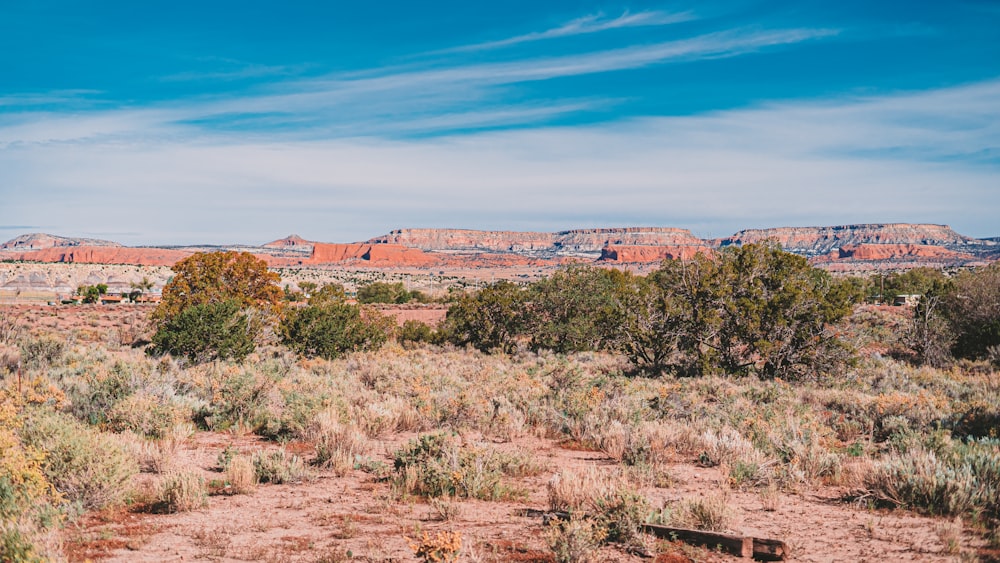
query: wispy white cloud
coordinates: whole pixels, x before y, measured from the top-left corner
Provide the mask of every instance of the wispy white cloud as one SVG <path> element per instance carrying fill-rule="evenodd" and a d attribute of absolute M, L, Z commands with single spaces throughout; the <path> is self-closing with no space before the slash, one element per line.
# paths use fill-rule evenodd
<path fill-rule="evenodd" d="M 574 19 L 559 26 L 538 32 L 533 32 L 508 38 L 437 50 L 427 54 L 438 54 L 492 50 L 537 41 L 596 33 L 621 28 L 669 25 L 698 19 L 692 11 L 677 12 L 647 11 L 632 14 L 627 11 L 617 17 L 609 18 L 601 14 L 590 15 Z"/>
<path fill-rule="evenodd" d="M 94 225 L 141 233 L 123 242 L 252 242 L 295 232 L 314 239 L 337 241 L 365 239 L 392 228 L 410 226 L 552 229 L 599 225 L 654 224 L 692 228 L 702 236 L 726 235 L 742 227 L 891 221 L 944 222 L 971 236 L 997 236 L 995 212 L 1000 208 L 1000 155 L 1000 106 L 990 103 L 1000 92 L 1000 79 L 933 91 L 786 103 L 686 117 L 652 117 L 582 127 L 549 127 L 393 140 L 375 137 L 253 140 L 241 134 L 169 138 L 119 144 L 106 138 L 85 144 L 18 144 L 0 150 L 0 170 L 4 170 L 4 205 L 0 207 L 0 223 L 57 224 L 74 233 L 95 229 Z"/>
<path fill-rule="evenodd" d="M 837 30 L 817 29 L 736 29 L 667 42 L 554 57 L 539 57 L 505 62 L 469 64 L 448 67 L 375 69 L 366 73 L 336 74 L 316 79 L 285 81 L 263 91 L 167 103 L 152 107 L 86 113 L 81 115 L 37 114 L 25 124 L 23 116 L 15 122 L 0 123 L 0 145 L 14 143 L 62 142 L 110 135 L 148 137 L 177 134 L 178 127 L 210 135 L 214 130 L 238 127 L 249 134 L 290 135 L 280 127 L 287 124 L 298 135 L 311 138 L 317 135 L 349 136 L 361 134 L 395 135 L 444 133 L 479 122 L 481 127 L 515 126 L 542 122 L 557 115 L 597 109 L 615 100 L 561 100 L 515 109 L 503 101 L 504 87 L 537 81 L 642 68 L 653 65 L 737 56 L 837 35 Z"/>
<path fill-rule="evenodd" d="M 306 67 L 302 65 L 266 65 L 247 63 L 225 59 L 225 65 L 228 69 L 208 71 L 188 71 L 166 75 L 159 79 L 164 82 L 180 82 L 206 80 L 227 81 L 232 81 L 256 78 L 290 76 L 302 71 Z"/>
<path fill-rule="evenodd" d="M 101 91 L 89 89 L 63 89 L 44 92 L 29 93 L 0 96 L 0 108 L 6 109 L 27 108 L 60 104 L 64 106 L 68 104 L 72 104 L 83 101 L 89 101 L 93 96 L 101 94 Z"/>

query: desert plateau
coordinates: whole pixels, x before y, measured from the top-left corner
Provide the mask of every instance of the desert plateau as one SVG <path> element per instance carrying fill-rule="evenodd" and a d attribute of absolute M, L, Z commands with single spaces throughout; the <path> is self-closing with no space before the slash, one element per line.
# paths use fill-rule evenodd
<path fill-rule="evenodd" d="M 0 249 L 0 346 L 7 455 L 1 469 L 26 491 L 2 501 L 19 516 L 3 540 L 26 556 L 75 561 L 727 561 L 745 558 L 803 561 L 996 561 L 1000 452 L 996 440 L 1000 386 L 995 355 L 937 358 L 920 342 L 921 305 L 892 305 L 894 295 L 925 293 L 944 281 L 974 288 L 996 278 L 996 246 L 935 225 L 858 225 L 746 231 L 722 240 L 701 240 L 680 229 L 588 229 L 554 234 L 404 229 L 358 244 L 319 243 L 292 236 L 259 246 L 147 248 L 37 234 L 16 237 Z M 701 281 L 711 288 L 726 263 L 741 264 L 751 256 L 783 275 L 828 279 L 811 291 L 851 288 L 840 314 L 805 331 L 835 348 L 817 347 L 778 370 L 765 361 L 773 345 L 750 353 L 746 369 L 686 363 L 706 350 L 669 343 L 670 299 L 687 299 L 658 280 L 720 267 Z M 189 296 L 235 289 L 252 275 L 269 281 L 271 301 L 247 302 L 243 310 L 282 310 L 237 354 L 218 338 L 230 329 L 202 317 L 189 329 L 158 316 Z M 649 304 L 635 309 L 642 291 L 667 292 Z M 194 343 L 160 338 L 174 331 L 192 331 Z M 243 262 L 240 278 L 217 268 Z M 103 287 L 88 305 L 83 288 Z M 802 352 L 781 335 L 790 357 Z M 985 287 L 983 299 L 995 301 L 996 287 Z M 739 273 L 726 287 L 749 283 Z"/>
<path fill-rule="evenodd" d="M 1000 563 L 1000 1 L 722 0 L 454 1 L 45 0 L 0 2 L 0 563 L 732 563 L 741 562 Z"/>

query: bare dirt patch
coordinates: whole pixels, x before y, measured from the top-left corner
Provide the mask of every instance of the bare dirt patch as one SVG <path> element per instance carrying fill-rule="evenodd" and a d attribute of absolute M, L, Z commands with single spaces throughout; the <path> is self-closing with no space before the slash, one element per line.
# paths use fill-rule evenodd
<path fill-rule="evenodd" d="M 208 508 L 181 514 L 151 514 L 143 507 L 87 515 L 66 532 L 67 553 L 71 561 L 344 561 L 414 561 L 412 543 L 425 532 L 457 531 L 461 534 L 465 561 L 554 561 L 545 541 L 548 530 L 540 518 L 525 515 L 525 508 L 546 509 L 545 483 L 556 472 L 569 468 L 610 466 L 612 462 L 600 453 L 563 448 L 549 440 L 524 438 L 507 445 L 527 449 L 549 468 L 543 474 L 517 480 L 527 493 L 523 500 L 508 502 L 452 500 L 457 506 L 454 515 L 445 521 L 430 503 L 418 497 L 394 499 L 389 485 L 358 469 L 340 477 L 319 470 L 313 479 L 299 484 L 261 485 L 253 495 L 211 495 Z M 793 561 L 954 561 L 939 533 L 943 520 L 898 512 L 872 510 L 842 501 L 844 490 L 833 486 L 780 494 L 765 507 L 759 493 L 728 490 L 720 471 L 680 460 L 668 466 L 674 482 L 669 488 L 642 490 L 655 508 L 677 500 L 724 493 L 743 533 L 786 540 L 793 550 Z M 199 471 L 208 479 L 219 478 L 216 467 L 219 451 L 228 446 L 244 451 L 282 446 L 252 438 L 200 431 L 185 444 L 179 456 L 180 468 Z M 727 561 L 736 558 L 681 544 L 649 541 L 657 561 Z M 644 559 L 612 545 L 601 549 L 598 561 L 639 561 Z M 398 434 L 381 441 L 379 450 L 389 452 L 414 435 Z M 381 460 L 391 464 L 391 457 L 385 452 Z"/>

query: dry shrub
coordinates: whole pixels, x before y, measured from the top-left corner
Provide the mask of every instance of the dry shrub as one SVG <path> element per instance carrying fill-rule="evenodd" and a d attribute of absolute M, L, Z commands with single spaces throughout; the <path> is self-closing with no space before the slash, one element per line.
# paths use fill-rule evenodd
<path fill-rule="evenodd" d="M 781 494 L 780 489 L 773 483 L 760 491 L 758 495 L 762 505 L 762 509 L 767 512 L 774 512 L 778 510 L 781 504 Z"/>
<path fill-rule="evenodd" d="M 344 424 L 340 422 L 337 412 L 331 408 L 317 413 L 307 431 L 308 439 L 315 444 L 316 452 L 315 464 L 332 469 L 339 476 L 343 476 L 354 467 L 357 461 L 369 451 L 370 447 L 364 435 L 358 427 L 352 424 Z"/>
<path fill-rule="evenodd" d="M 522 459 L 482 447 L 462 445 L 453 437 L 443 433 L 421 435 L 394 454 L 393 488 L 398 495 L 415 494 L 430 497 L 458 497 L 494 500 L 508 499 L 523 496 L 524 492 L 508 485 L 503 478 L 511 473 L 523 473 L 531 464 Z"/>
<path fill-rule="evenodd" d="M 248 456 L 237 455 L 230 460 L 225 469 L 225 477 L 228 491 L 232 494 L 247 494 L 251 493 L 256 489 L 257 483 L 257 477 L 253 461 Z"/>
<path fill-rule="evenodd" d="M 129 481 L 138 471 L 138 464 L 118 438 L 87 427 L 68 415 L 43 409 L 35 409 L 26 415 L 22 431 L 25 444 L 45 454 L 42 464 L 43 471 L 49 482 L 70 501 L 80 503 L 85 509 L 96 509 L 121 502 L 127 493 Z"/>
<path fill-rule="evenodd" d="M 119 432 L 127 430 L 153 438 L 165 438 L 171 433 L 175 426 L 189 419 L 191 415 L 190 409 L 182 406 L 165 397 L 141 391 L 130 395 L 119 401 L 107 412 L 107 423 L 109 428 Z"/>
<path fill-rule="evenodd" d="M 185 471 L 168 475 L 162 483 L 160 499 L 164 506 L 166 511 L 172 513 L 192 511 L 207 506 L 208 502 L 204 479 L 200 474 L 190 471 Z"/>
<path fill-rule="evenodd" d="M 720 431 L 708 430 L 702 434 L 702 452 L 699 457 L 700 463 L 706 466 L 717 466 L 722 464 L 731 465 L 738 461 L 747 464 L 764 464 L 767 460 L 750 441 L 731 428 L 725 427 Z"/>
<path fill-rule="evenodd" d="M 670 522 L 677 527 L 689 528 L 701 530 L 722 532 L 731 531 L 735 523 L 733 511 L 728 505 L 728 498 L 723 493 L 712 493 L 698 498 L 687 499 L 679 504 L 670 514 Z"/>
<path fill-rule="evenodd" d="M 581 471 L 570 469 L 554 474 L 547 484 L 549 510 L 554 511 L 576 512 L 585 511 L 593 499 L 603 495 L 605 491 L 616 487 L 615 479 L 606 472 L 601 472 L 593 468 L 588 468 Z"/>
<path fill-rule="evenodd" d="M 608 540 L 629 543 L 638 539 L 641 526 L 645 521 L 649 511 L 648 501 L 641 495 L 629 488 L 627 481 L 620 472 L 601 473 L 592 468 L 579 472 L 569 470 L 553 476 L 547 484 L 550 510 L 569 512 L 571 516 L 585 514 L 603 529 L 603 534 Z"/>
<path fill-rule="evenodd" d="M 504 395 L 490 398 L 493 409 L 493 414 L 489 421 L 487 429 L 488 434 L 506 441 L 510 441 L 524 435 L 526 427 L 526 418 L 523 412 L 514 405 Z"/>
<path fill-rule="evenodd" d="M 554 520 L 549 526 L 546 538 L 549 547 L 557 563 L 591 563 L 597 561 L 597 550 L 605 540 L 606 532 L 602 527 L 593 521 L 577 517 L 566 521 Z"/>
<path fill-rule="evenodd" d="M 66 349 L 66 345 L 65 341 L 54 336 L 50 335 L 43 335 L 36 338 L 26 338 L 21 340 L 19 345 L 22 364 L 27 368 L 32 369 L 45 368 L 56 364 L 63 356 Z"/>
<path fill-rule="evenodd" d="M 354 417 L 358 425 L 369 438 L 378 438 L 386 434 L 397 430 L 403 417 L 403 412 L 407 410 L 408 404 L 399 397 L 391 397 L 383 401 L 368 403 L 364 406 L 356 409 Z"/>
<path fill-rule="evenodd" d="M 24 325 L 20 323 L 14 315 L 6 310 L 0 310 L 0 345 L 12 345 L 19 341 L 24 331 Z"/>
<path fill-rule="evenodd" d="M 664 421 L 644 422 L 642 432 L 650 447 L 654 462 L 669 462 L 669 454 L 671 450 L 681 453 L 688 454 L 698 453 L 702 445 L 702 436 L 697 424 L 668 420 Z"/>
<path fill-rule="evenodd" d="M 288 454 L 283 450 L 262 451 L 258 450 L 253 455 L 252 459 L 257 480 L 261 483 L 281 484 L 286 483 L 296 483 L 311 478 L 311 473 L 299 457 L 293 454 Z"/>
<path fill-rule="evenodd" d="M 426 530 L 418 541 L 414 541 L 407 538 L 415 556 L 426 563 L 452 563 L 458 560 L 462 545 L 461 535 L 459 532 L 441 531 L 432 536 Z"/>
<path fill-rule="evenodd" d="M 0 344 L 0 374 L 11 373 L 16 373 L 20 366 L 21 362 L 21 355 L 19 349 L 5 344 Z"/>
<path fill-rule="evenodd" d="M 982 504 L 982 493 L 992 493 L 988 488 L 985 492 L 970 465 L 952 466 L 939 458 L 934 452 L 915 449 L 905 453 L 892 455 L 878 463 L 865 479 L 865 486 L 879 499 L 893 505 L 926 510 L 933 513 L 950 515 L 965 513 Z"/>

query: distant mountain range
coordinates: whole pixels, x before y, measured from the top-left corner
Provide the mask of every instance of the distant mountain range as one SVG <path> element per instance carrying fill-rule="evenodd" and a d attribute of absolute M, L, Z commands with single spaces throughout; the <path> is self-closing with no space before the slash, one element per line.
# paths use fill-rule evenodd
<path fill-rule="evenodd" d="M 979 239 L 963 236 L 945 225 L 893 223 L 813 227 L 789 227 L 744 230 L 722 239 L 700 239 L 684 229 L 659 227 L 596 228 L 551 232 L 485 231 L 461 229 L 401 229 L 358 243 L 331 243 L 306 240 L 294 234 L 262 245 L 163 247 L 126 247 L 117 242 L 27 233 L 0 245 L 0 259 L 11 261 L 101 263 L 149 265 L 170 265 L 196 251 L 227 249 L 250 251 L 277 267 L 289 267 L 334 264 L 377 267 L 432 268 L 445 265 L 496 267 L 519 265 L 555 265 L 580 260 L 617 264 L 647 264 L 669 259 L 688 259 L 699 253 L 710 253 L 728 246 L 775 240 L 788 251 L 808 257 L 814 265 L 834 271 L 860 271 L 886 268 L 903 269 L 922 266 L 953 267 L 982 265 L 1000 258 L 1000 238 Z"/>

